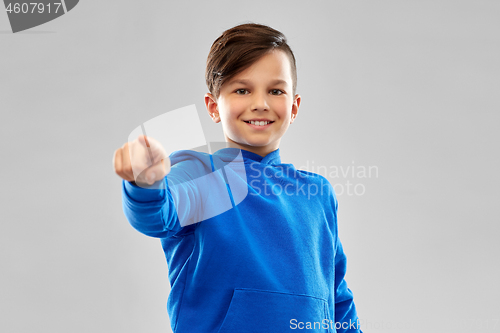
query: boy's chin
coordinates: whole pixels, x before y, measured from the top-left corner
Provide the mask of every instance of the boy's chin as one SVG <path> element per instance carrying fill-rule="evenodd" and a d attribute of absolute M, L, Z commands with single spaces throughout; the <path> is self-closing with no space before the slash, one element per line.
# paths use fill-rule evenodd
<path fill-rule="evenodd" d="M 270 144 L 271 143 L 267 141 L 251 140 L 253 141 L 248 141 L 243 144 L 240 143 L 240 145 L 250 147 L 264 147 Z"/>
<path fill-rule="evenodd" d="M 269 145 L 273 142 L 267 138 L 239 138 L 239 140 L 234 140 L 230 139 L 231 143 L 228 143 L 229 145 L 242 147 L 243 149 L 251 147 L 257 148 L 260 147 L 264 147 Z"/>

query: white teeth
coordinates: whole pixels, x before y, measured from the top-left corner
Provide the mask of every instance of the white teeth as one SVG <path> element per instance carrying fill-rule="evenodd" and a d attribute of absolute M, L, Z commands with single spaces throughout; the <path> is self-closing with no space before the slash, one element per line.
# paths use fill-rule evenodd
<path fill-rule="evenodd" d="M 262 126 L 266 125 L 270 123 L 269 121 L 250 121 L 250 123 L 258 126 Z"/>

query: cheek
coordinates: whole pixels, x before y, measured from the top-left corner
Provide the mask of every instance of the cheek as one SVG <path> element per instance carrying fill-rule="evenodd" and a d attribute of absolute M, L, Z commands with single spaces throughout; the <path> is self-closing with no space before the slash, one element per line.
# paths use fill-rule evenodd
<path fill-rule="evenodd" d="M 285 98 L 277 98 L 270 101 L 272 102 L 270 106 L 273 110 L 281 116 L 282 116 L 286 115 L 289 111 L 290 113 L 292 108 L 293 103 L 293 99 L 292 99 L 288 97 L 283 97 Z"/>
<path fill-rule="evenodd" d="M 226 114 L 226 118 L 233 120 L 233 121 L 238 119 L 245 111 L 245 105 L 240 101 L 236 101 L 227 105 Z"/>
<path fill-rule="evenodd" d="M 277 105 L 273 108 L 275 112 L 280 118 L 280 119 L 284 121 L 289 119 L 291 114 L 291 105 L 287 105 L 289 104 L 283 102 Z"/>
<path fill-rule="evenodd" d="M 244 111 L 247 106 L 244 99 L 242 98 L 236 98 L 232 100 L 231 101 L 228 106 L 229 106 L 229 111 L 234 115 L 236 115 Z"/>
<path fill-rule="evenodd" d="M 237 110 L 233 108 L 232 109 L 230 105 L 228 108 L 224 110 L 224 112 L 221 116 L 221 121 L 224 128 L 228 129 L 232 129 L 236 128 L 237 122 L 240 120 L 238 119 L 239 113 L 235 111 Z"/>

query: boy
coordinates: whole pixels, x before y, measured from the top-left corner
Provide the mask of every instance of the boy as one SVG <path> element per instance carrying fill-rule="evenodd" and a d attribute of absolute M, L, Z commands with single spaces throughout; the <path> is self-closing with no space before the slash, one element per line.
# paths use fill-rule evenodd
<path fill-rule="evenodd" d="M 213 44 L 207 60 L 206 79 L 209 92 L 205 96 L 206 107 L 213 122 L 221 123 L 228 147 L 209 154 L 186 150 L 175 151 L 169 157 L 156 140 L 143 136 L 115 151 L 115 172 L 124 179 L 122 190 L 124 212 L 131 225 L 146 235 L 160 238 L 167 259 L 171 289 L 167 306 L 173 331 L 180 333 L 236 332 L 241 333 L 288 332 L 305 329 L 309 332 L 361 332 L 352 294 L 345 281 L 346 258 L 337 234 L 337 201 L 331 185 L 324 177 L 314 173 L 295 169 L 292 164 L 281 163 L 279 151 L 280 140 L 297 116 L 301 98 L 296 92 L 296 68 L 294 56 L 283 34 L 267 26 L 252 23 L 237 26 L 224 32 Z M 133 169 L 142 163 L 149 155 L 153 160 L 153 164 L 138 176 L 134 177 Z M 223 202 L 229 193 L 230 206 Z"/>

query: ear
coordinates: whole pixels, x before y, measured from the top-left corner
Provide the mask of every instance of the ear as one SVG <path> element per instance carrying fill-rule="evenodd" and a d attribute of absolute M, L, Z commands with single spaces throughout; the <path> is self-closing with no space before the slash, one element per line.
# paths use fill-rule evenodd
<path fill-rule="evenodd" d="M 297 94 L 296 93 L 292 107 L 290 123 L 291 125 L 297 116 L 301 100 L 301 96 Z"/>
<path fill-rule="evenodd" d="M 211 93 L 206 93 L 204 99 L 205 103 L 208 113 L 212 120 L 216 123 L 220 122 L 220 118 L 219 114 L 218 107 L 216 100 Z"/>

